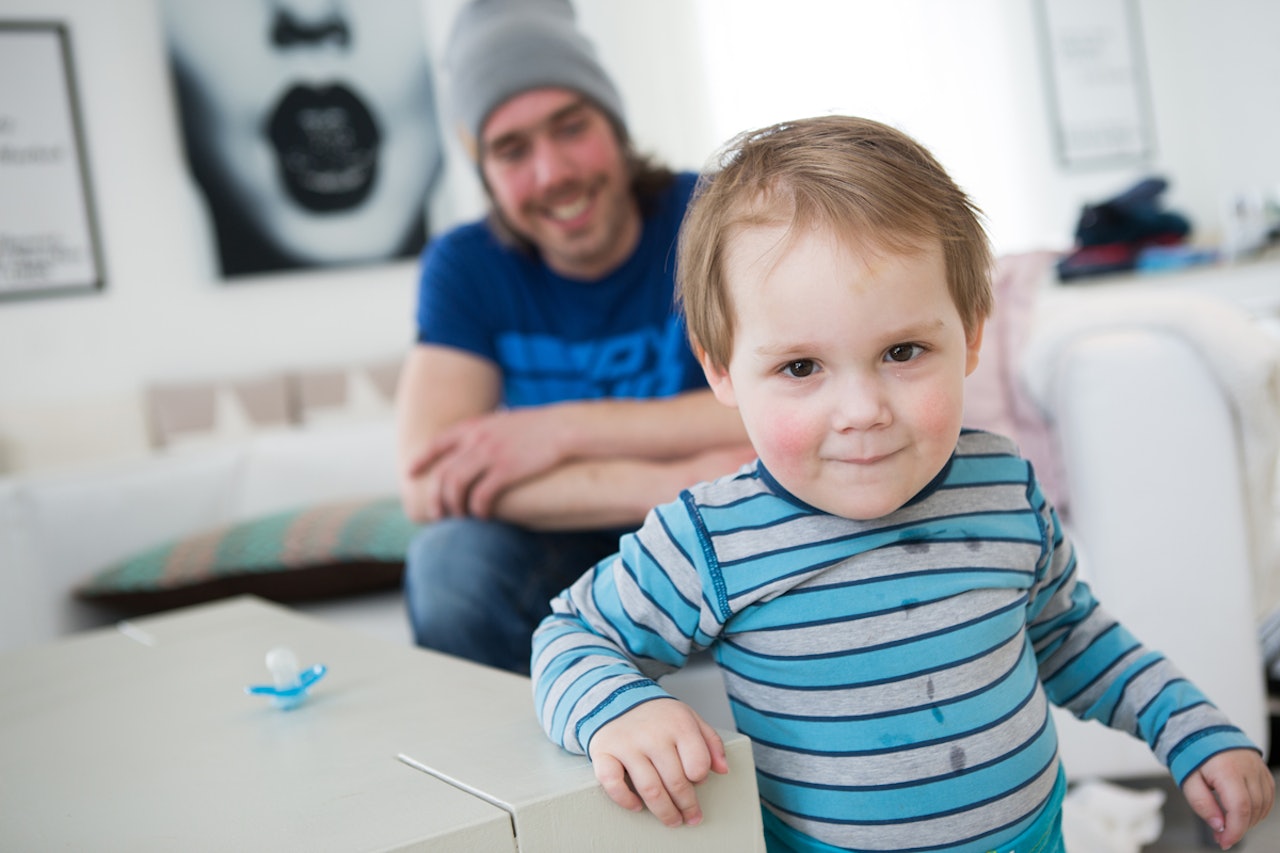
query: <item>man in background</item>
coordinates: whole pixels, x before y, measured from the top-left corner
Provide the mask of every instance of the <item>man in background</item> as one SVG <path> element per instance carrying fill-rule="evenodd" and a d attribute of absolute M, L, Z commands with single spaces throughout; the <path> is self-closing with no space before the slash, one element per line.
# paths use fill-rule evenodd
<path fill-rule="evenodd" d="M 402 497 L 408 516 L 425 524 L 407 555 L 405 586 L 408 611 L 417 644 L 526 674 L 532 634 L 556 593 L 616 547 L 618 533 L 638 527 L 649 507 L 673 498 L 687 485 L 731 471 L 754 457 L 736 413 L 718 406 L 689 347 L 673 296 L 674 242 L 697 176 L 673 173 L 636 153 L 627 129 L 621 97 L 577 26 L 568 0 L 474 0 L 460 10 L 445 55 L 447 105 L 492 202 L 488 217 L 444 234 L 424 251 L 419 290 L 417 343 L 405 364 L 398 398 Z"/>

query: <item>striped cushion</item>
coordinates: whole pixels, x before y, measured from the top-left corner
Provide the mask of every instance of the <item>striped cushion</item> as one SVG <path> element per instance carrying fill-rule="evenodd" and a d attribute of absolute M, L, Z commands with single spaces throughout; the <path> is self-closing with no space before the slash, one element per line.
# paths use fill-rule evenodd
<path fill-rule="evenodd" d="M 86 580 L 75 589 L 76 597 L 136 613 L 166 609 L 238 594 L 253 594 L 283 602 L 332 597 L 395 587 L 400 583 L 405 553 L 416 527 L 403 513 L 396 498 L 338 502 L 291 510 L 231 525 L 226 525 L 154 547 L 109 567 Z"/>

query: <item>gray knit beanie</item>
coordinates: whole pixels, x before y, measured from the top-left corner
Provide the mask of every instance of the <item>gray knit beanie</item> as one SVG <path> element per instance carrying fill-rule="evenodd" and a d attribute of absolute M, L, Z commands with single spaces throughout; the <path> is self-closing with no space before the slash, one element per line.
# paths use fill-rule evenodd
<path fill-rule="evenodd" d="M 444 63 L 447 91 L 447 105 L 473 156 L 485 121 L 505 101 L 522 92 L 541 87 L 561 87 L 585 94 L 624 128 L 625 120 L 620 94 L 598 61 L 593 45 L 576 29 L 574 9 L 568 0 L 472 0 L 458 13 L 445 52 Z"/>

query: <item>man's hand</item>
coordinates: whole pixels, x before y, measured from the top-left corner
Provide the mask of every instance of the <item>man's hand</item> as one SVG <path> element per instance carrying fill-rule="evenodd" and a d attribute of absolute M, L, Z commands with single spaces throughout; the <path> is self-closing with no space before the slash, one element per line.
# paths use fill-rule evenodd
<path fill-rule="evenodd" d="M 464 420 L 441 431 L 408 466 L 408 475 L 419 483 L 420 508 L 429 521 L 448 516 L 490 517 L 495 500 L 504 490 L 519 482 L 551 469 L 569 456 L 564 444 L 566 432 L 564 425 L 555 415 L 555 406 L 499 411 Z"/>
<path fill-rule="evenodd" d="M 645 805 L 666 826 L 697 825 L 703 817 L 694 786 L 706 779 L 709 772 L 728 773 L 728 765 L 722 740 L 712 727 L 688 706 L 674 699 L 657 699 L 637 706 L 598 730 L 590 742 L 589 751 L 597 779 L 613 801 L 627 810 L 638 811 Z"/>
<path fill-rule="evenodd" d="M 1274 799 L 1274 778 L 1257 753 L 1251 750 L 1239 749 L 1216 754 L 1184 780 L 1182 787 L 1184 795 L 1195 813 L 1207 822 L 1220 849 L 1226 850 L 1243 838 L 1247 830 L 1263 820 L 1270 810 Z"/>

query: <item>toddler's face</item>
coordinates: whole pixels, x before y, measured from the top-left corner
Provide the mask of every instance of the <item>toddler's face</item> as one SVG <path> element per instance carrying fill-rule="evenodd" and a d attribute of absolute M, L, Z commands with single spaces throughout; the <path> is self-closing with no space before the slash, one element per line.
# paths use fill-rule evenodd
<path fill-rule="evenodd" d="M 875 251 L 825 230 L 811 230 L 792 237 L 779 225 L 747 228 L 728 242 L 725 269 L 734 308 L 734 348 L 726 371 L 703 362 L 710 382 L 720 402 L 738 408 L 754 447 L 769 471 L 794 495 L 821 510 L 853 519 L 876 519 L 900 507 L 937 475 L 954 449 L 962 420 L 964 378 L 976 367 L 981 329 L 969 340 L 948 290 L 941 245 L 906 256 Z"/>

